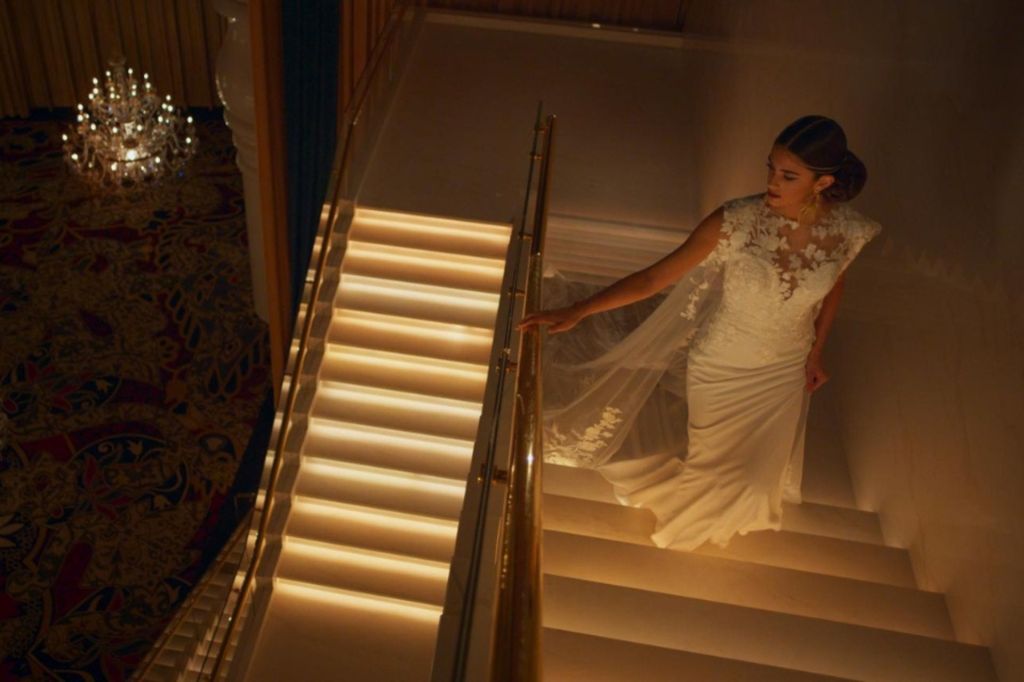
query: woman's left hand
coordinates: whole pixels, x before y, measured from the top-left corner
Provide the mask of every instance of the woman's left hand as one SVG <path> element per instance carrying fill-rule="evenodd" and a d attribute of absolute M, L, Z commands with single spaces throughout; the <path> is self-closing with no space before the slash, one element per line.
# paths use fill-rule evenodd
<path fill-rule="evenodd" d="M 809 355 L 805 367 L 806 384 L 805 387 L 808 392 L 812 393 L 821 387 L 829 378 L 821 363 L 820 354 L 813 350 Z"/>

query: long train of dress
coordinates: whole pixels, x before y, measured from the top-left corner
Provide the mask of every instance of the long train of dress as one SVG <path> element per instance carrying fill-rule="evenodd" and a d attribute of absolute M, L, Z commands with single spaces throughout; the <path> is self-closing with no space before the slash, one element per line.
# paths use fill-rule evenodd
<path fill-rule="evenodd" d="M 735 533 L 781 528 L 782 501 L 799 503 L 805 426 L 809 397 L 803 389 L 805 352 L 799 350 L 790 357 L 758 368 L 739 367 L 716 354 L 692 353 L 688 357 L 687 378 L 688 421 L 686 428 L 688 446 L 685 461 L 675 456 L 654 455 L 607 464 L 596 469 L 612 483 L 621 503 L 650 508 L 658 520 L 652 539 L 658 546 L 689 550 L 707 541 L 724 547 Z"/>

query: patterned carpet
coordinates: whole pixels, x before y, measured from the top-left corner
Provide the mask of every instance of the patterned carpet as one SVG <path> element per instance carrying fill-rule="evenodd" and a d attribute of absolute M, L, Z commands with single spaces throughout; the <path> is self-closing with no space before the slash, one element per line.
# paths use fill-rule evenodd
<path fill-rule="evenodd" d="M 126 680 L 252 500 L 236 482 L 241 462 L 250 486 L 262 460 L 262 451 L 243 458 L 269 387 L 266 327 L 252 311 L 242 192 L 229 132 L 218 117 L 198 123 L 199 151 L 184 173 L 146 191 L 123 195 L 95 191 L 65 169 L 59 142 L 64 122 L 0 120 L 0 414 L 9 418 L 9 441 L 0 455 L 0 680 Z"/>

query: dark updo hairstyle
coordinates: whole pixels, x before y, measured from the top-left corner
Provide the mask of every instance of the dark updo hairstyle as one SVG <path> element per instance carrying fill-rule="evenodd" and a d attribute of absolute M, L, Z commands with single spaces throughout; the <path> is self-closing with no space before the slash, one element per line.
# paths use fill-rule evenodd
<path fill-rule="evenodd" d="M 827 117 L 818 115 L 808 115 L 798 119 L 786 127 L 777 137 L 774 144 L 785 148 L 796 156 L 815 173 L 815 179 L 823 175 L 832 175 L 835 179 L 834 183 L 821 192 L 822 199 L 831 202 L 848 202 L 859 194 L 867 180 L 867 171 L 864 163 L 848 149 L 845 133 L 837 122 Z"/>

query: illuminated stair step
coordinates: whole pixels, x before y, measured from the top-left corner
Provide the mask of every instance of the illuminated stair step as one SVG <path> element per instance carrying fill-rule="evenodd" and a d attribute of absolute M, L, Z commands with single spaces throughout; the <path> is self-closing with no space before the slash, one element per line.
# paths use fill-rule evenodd
<path fill-rule="evenodd" d="M 356 241 L 351 241 L 348 246 L 343 265 L 343 273 L 407 281 L 445 287 L 470 289 L 490 293 L 499 291 L 504 271 L 504 261 L 450 253 L 442 254 L 430 251 Z"/>
<path fill-rule="evenodd" d="M 743 536 L 735 535 L 725 550 L 708 542 L 693 551 L 704 555 L 725 557 L 769 565 L 912 588 L 917 587 L 906 550 L 873 544 L 784 531 L 756 531 Z M 653 547 L 650 535 L 654 527 L 654 517 L 649 510 L 549 494 L 544 494 L 544 529 L 591 536 Z"/>
<path fill-rule="evenodd" d="M 511 226 L 421 217 L 408 214 L 357 209 L 349 235 L 356 239 L 422 249 L 469 254 L 504 260 L 511 234 Z"/>
<path fill-rule="evenodd" d="M 328 344 L 320 369 L 320 379 L 328 381 L 342 381 L 403 391 L 477 402 L 482 401 L 487 378 L 487 368 L 481 365 L 457 362 L 427 357 L 338 344 Z"/>
<path fill-rule="evenodd" d="M 938 682 L 970 680 L 995 682 L 990 656 L 986 648 L 938 639 L 725 604 L 549 575 L 545 577 L 544 600 L 544 623 L 547 627 L 751 662 L 857 679 L 903 681 L 916 679 Z"/>
<path fill-rule="evenodd" d="M 511 227 L 357 209 L 348 232 L 341 273 L 329 273 L 323 297 L 333 295 L 333 305 L 324 336 L 315 338 L 320 355 L 314 399 L 305 409 L 301 456 L 289 463 L 288 481 L 295 480 L 290 500 L 279 508 L 287 516 L 274 571 L 273 587 L 247 680 L 309 679 L 398 680 L 427 679 L 465 488 L 490 366 L 494 324 Z"/>
<path fill-rule="evenodd" d="M 398 353 L 414 354 L 459 362 L 483 365 L 489 361 L 493 337 L 493 333 L 476 328 L 352 310 L 341 310 L 336 312 L 330 326 L 327 339 L 329 343 L 357 346 Z"/>
<path fill-rule="evenodd" d="M 878 517 L 875 513 L 842 507 L 805 502 L 801 504 L 783 503 L 783 530 L 877 544 L 884 544 Z M 617 503 L 611 486 L 597 470 L 546 464 L 544 471 L 544 491 L 553 494 L 609 503 Z"/>
<path fill-rule="evenodd" d="M 473 450 L 473 441 L 461 440 L 342 422 L 333 422 L 314 418 L 311 422 L 303 446 L 303 453 L 325 459 L 367 464 L 386 462 L 389 467 L 415 473 L 420 473 L 453 479 L 465 480 Z"/>
<path fill-rule="evenodd" d="M 285 540 L 278 566 L 277 577 L 295 582 L 341 589 L 352 592 L 438 606 L 442 604 L 449 570 L 447 562 L 432 561 L 395 554 L 290 537 Z"/>
<path fill-rule="evenodd" d="M 303 497 L 335 501 L 419 515 L 457 520 L 462 507 L 465 486 L 464 482 L 389 469 L 309 457 L 303 457 L 295 492 Z"/>
<path fill-rule="evenodd" d="M 481 408 L 479 404 L 436 397 L 426 400 L 417 394 L 352 384 L 329 382 L 320 382 L 311 413 L 315 418 L 360 423 L 376 426 L 469 440 L 475 439 Z"/>
<path fill-rule="evenodd" d="M 942 594 L 687 552 L 678 552 L 585 536 L 546 530 L 544 534 L 544 571 L 549 574 L 724 603 L 950 640 L 955 639 Z"/>
<path fill-rule="evenodd" d="M 411 556 L 446 562 L 450 560 L 454 546 L 457 527 L 455 522 L 435 518 L 382 510 L 358 505 L 324 501 L 295 496 L 290 513 L 287 530 L 288 536 Z"/>
<path fill-rule="evenodd" d="M 429 320 L 490 330 L 493 326 L 498 303 L 498 295 L 474 291 L 358 275 L 343 274 L 335 300 L 335 307 Z"/>
<path fill-rule="evenodd" d="M 438 607 L 366 596 L 330 588 L 316 588 L 286 580 L 277 579 L 262 628 L 261 641 L 254 665 L 250 666 L 245 678 L 249 682 L 279 682 L 283 680 L 407 680 L 424 679 L 424 671 L 429 671 L 434 651 L 439 613 Z"/>
<path fill-rule="evenodd" d="M 616 682 L 641 679 L 645 682 L 679 682 L 683 680 L 726 682 L 839 682 L 850 679 L 822 675 L 666 648 L 572 632 L 549 627 L 543 629 L 544 674 L 546 679 L 557 681 Z"/>
<path fill-rule="evenodd" d="M 387 221 L 406 222 L 429 227 L 434 226 L 462 230 L 474 233 L 486 233 L 492 235 L 510 234 L 513 226 L 509 223 L 497 223 L 454 217 L 415 213 L 398 210 L 388 210 L 369 207 L 358 207 L 355 218 L 359 220 L 363 219 L 379 221 Z"/>

